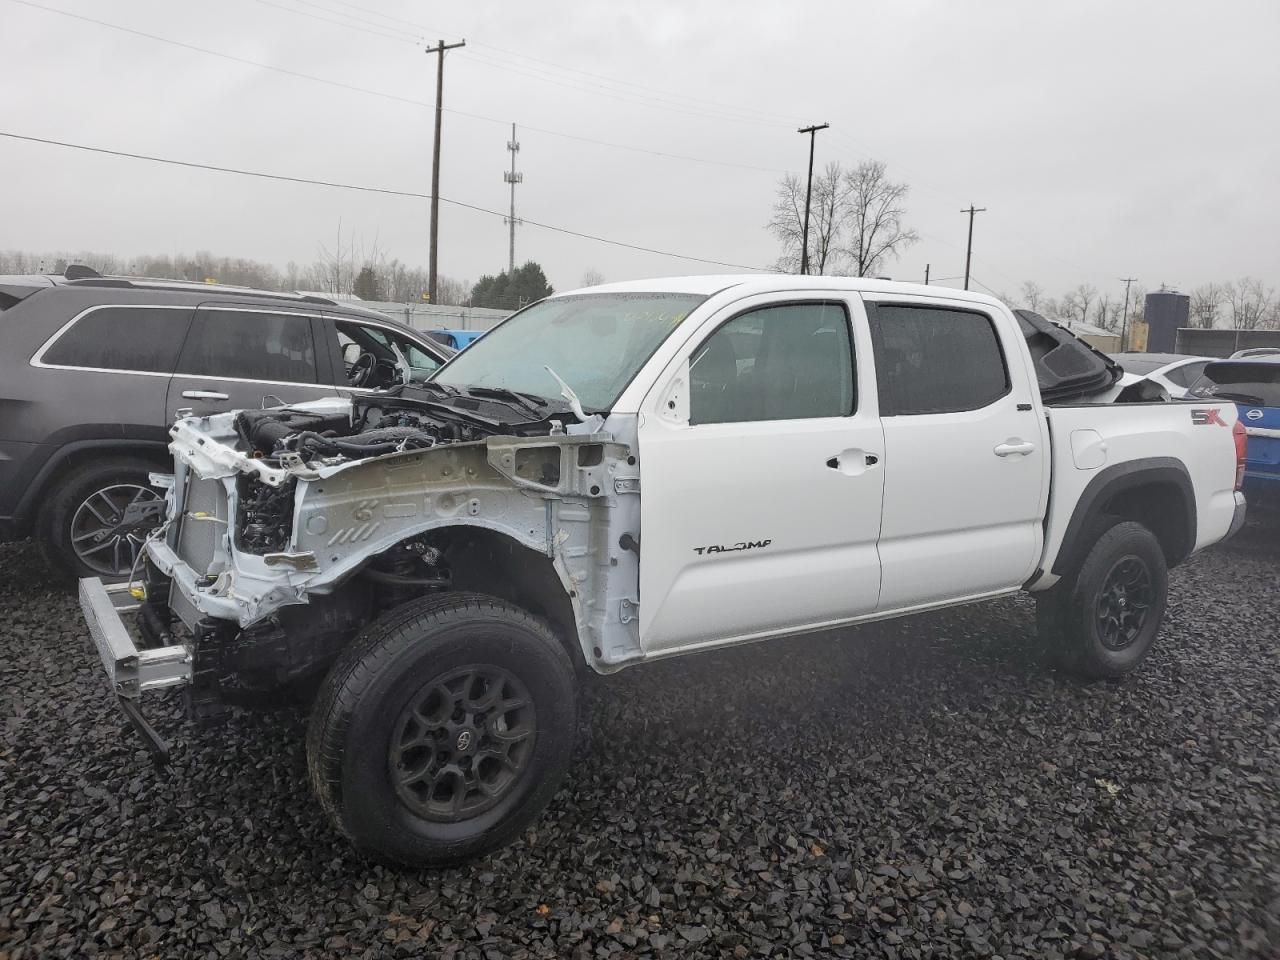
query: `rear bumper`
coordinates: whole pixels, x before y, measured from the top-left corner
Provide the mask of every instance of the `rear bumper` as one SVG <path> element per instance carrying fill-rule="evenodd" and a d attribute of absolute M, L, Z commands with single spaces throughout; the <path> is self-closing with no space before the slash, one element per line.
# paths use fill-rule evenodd
<path fill-rule="evenodd" d="M 90 636 L 101 660 L 112 691 L 120 697 L 135 700 L 145 691 L 189 684 L 192 677 L 192 651 L 186 644 L 149 648 L 139 648 L 125 626 L 121 613 L 138 608 L 125 584 L 104 585 L 99 578 L 86 578 L 79 581 L 80 604 Z"/>
<path fill-rule="evenodd" d="M 1237 533 L 1245 524 L 1247 517 L 1247 504 L 1245 496 L 1242 492 L 1236 491 L 1234 495 L 1235 501 L 1235 505 L 1233 517 L 1231 524 L 1224 538 L 1229 538 Z"/>

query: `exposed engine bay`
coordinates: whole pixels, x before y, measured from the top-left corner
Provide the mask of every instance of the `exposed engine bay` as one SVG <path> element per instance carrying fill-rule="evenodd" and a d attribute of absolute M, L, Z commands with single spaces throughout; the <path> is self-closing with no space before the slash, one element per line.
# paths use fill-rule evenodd
<path fill-rule="evenodd" d="M 148 542 L 143 572 L 150 632 L 161 639 L 175 629 L 192 639 L 198 681 L 192 687 L 214 701 L 226 693 L 229 676 L 266 688 L 322 669 L 362 627 L 383 611 L 425 593 L 444 590 L 509 591 L 511 597 L 577 637 L 587 661 L 604 672 L 638 656 L 638 555 L 639 519 L 639 469 L 633 452 L 634 422 L 618 419 L 628 442 L 603 431 L 600 416 L 585 417 L 559 401 L 501 390 L 472 391 L 413 385 L 359 396 L 180 419 L 171 429 L 175 468 L 163 538 Z"/>
<path fill-rule="evenodd" d="M 405 387 L 353 401 L 350 412 L 317 411 L 295 407 L 241 411 L 233 415 L 239 450 L 264 465 L 280 469 L 334 467 L 346 462 L 424 450 L 447 444 L 477 442 L 494 435 L 548 435 L 565 433 L 564 419 L 536 416 L 543 412 L 533 404 L 540 399 L 512 393 L 513 399 L 443 395 L 424 387 Z M 239 549 L 259 555 L 284 549 L 292 531 L 295 481 L 273 486 L 252 475 L 239 477 L 239 512 L 235 532 Z M 542 481 L 554 483 L 554 477 L 542 476 Z M 523 414 L 513 421 L 512 412 Z"/>

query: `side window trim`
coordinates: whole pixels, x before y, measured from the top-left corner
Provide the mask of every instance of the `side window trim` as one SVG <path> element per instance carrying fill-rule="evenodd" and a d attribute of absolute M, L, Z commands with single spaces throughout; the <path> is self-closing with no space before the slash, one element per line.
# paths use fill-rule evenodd
<path fill-rule="evenodd" d="M 924 416 L 963 412 L 985 408 L 1010 395 L 1013 389 L 1008 358 L 995 320 L 989 313 L 968 305 L 963 306 L 929 301 L 878 299 L 864 299 L 873 348 L 872 360 L 875 367 L 880 416 Z M 884 374 L 881 363 L 885 348 L 881 319 L 879 312 L 879 307 L 895 307 L 937 310 L 975 315 L 982 318 L 990 326 L 1002 366 L 1004 378 L 1004 391 L 981 406 L 976 408 L 964 407 L 953 410 L 916 413 L 898 413 L 898 399 L 894 394 L 893 384 Z"/>
<path fill-rule="evenodd" d="M 123 302 L 92 305 L 80 311 L 69 319 L 40 346 L 28 361 L 31 367 L 42 369 L 71 370 L 102 373 L 110 373 L 169 378 L 174 372 L 144 371 L 121 368 L 45 363 L 43 358 L 48 351 L 73 329 L 76 324 L 85 317 L 95 312 L 108 309 L 151 310 L 176 310 L 189 312 L 187 333 L 194 318 L 197 307 L 192 305 L 170 304 L 137 304 Z M 179 357 L 186 338 L 185 332 L 177 350 Z"/>
<path fill-rule="evenodd" d="M 222 375 L 189 373 L 176 369 L 172 376 L 192 379 L 215 380 L 229 382 L 308 387 L 331 386 L 320 379 L 322 373 L 315 321 L 323 319 L 322 315 L 312 313 L 247 305 L 243 307 L 223 302 L 213 304 L 199 304 L 194 308 L 188 334 L 195 328 L 201 312 L 267 313 L 272 315 L 297 317 L 311 321 L 309 327 L 312 337 L 312 347 L 315 360 L 316 379 L 311 381 L 281 380 L 238 377 Z M 181 364 L 186 345 L 185 338 L 178 356 L 177 366 Z"/>
<path fill-rule="evenodd" d="M 852 311 L 847 300 L 837 295 L 828 294 L 817 298 L 799 298 L 779 300 L 753 304 L 736 311 L 719 323 L 689 350 L 686 361 L 690 370 L 715 336 L 728 325 L 746 316 L 765 310 L 786 307 L 809 306 L 838 307 L 843 314 L 850 357 L 850 410 L 835 417 L 804 417 L 795 419 L 843 419 L 855 416 L 860 406 L 861 379 L 858 375 L 857 358 Z M 724 423 L 780 423 L 788 421 L 781 419 L 753 419 L 737 421 L 717 421 L 697 423 L 693 420 L 692 399 L 690 395 L 689 418 L 686 427 L 714 426 Z"/>

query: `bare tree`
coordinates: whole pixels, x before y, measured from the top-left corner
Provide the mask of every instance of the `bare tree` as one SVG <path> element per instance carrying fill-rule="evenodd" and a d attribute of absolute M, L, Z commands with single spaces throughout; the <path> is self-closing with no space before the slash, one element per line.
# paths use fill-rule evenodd
<path fill-rule="evenodd" d="M 591 287 L 600 285 L 605 282 L 605 277 L 601 272 L 593 268 L 589 268 L 583 272 L 580 282 L 580 287 Z"/>
<path fill-rule="evenodd" d="M 1275 300 L 1275 292 L 1273 288 L 1265 287 L 1261 281 L 1248 277 L 1244 277 L 1237 281 L 1224 284 L 1225 298 L 1231 309 L 1231 327 L 1238 329 L 1255 329 L 1267 325 L 1271 317 L 1273 304 Z"/>
<path fill-rule="evenodd" d="M 1214 283 L 1209 283 L 1197 288 L 1191 293 L 1189 319 L 1192 327 L 1205 328 L 1212 328 L 1216 325 L 1226 298 L 1224 286 Z"/>
<path fill-rule="evenodd" d="M 1025 308 L 1034 312 L 1040 312 L 1040 307 L 1044 299 L 1044 292 L 1042 287 L 1033 281 L 1027 281 L 1022 284 L 1020 291 L 1021 302 Z"/>
<path fill-rule="evenodd" d="M 1103 294 L 1098 297 L 1096 305 L 1094 306 L 1092 323 L 1101 329 L 1118 333 L 1120 332 L 1122 323 L 1121 315 L 1122 311 L 1122 303 L 1113 300 L 1109 294 Z"/>
<path fill-rule="evenodd" d="M 887 261 L 898 257 L 902 251 L 920 238 L 914 230 L 904 227 L 905 201 L 909 189 L 905 184 L 889 182 L 883 161 L 864 161 L 845 175 L 844 181 L 848 194 L 847 202 L 850 209 L 848 230 L 849 236 L 846 251 L 851 258 L 854 275 L 862 277 L 875 272 Z"/>
<path fill-rule="evenodd" d="M 845 175 L 839 163 L 833 162 L 814 177 L 810 211 L 809 236 L 809 273 L 821 275 L 837 267 L 839 239 L 849 212 L 847 203 Z M 782 272 L 799 272 L 802 263 L 801 250 L 803 235 L 804 205 L 807 185 L 805 180 L 793 174 L 787 174 L 777 188 L 772 217 L 767 228 L 783 243 L 783 253 L 776 266 Z"/>
<path fill-rule="evenodd" d="M 1089 323 L 1092 303 L 1097 296 L 1096 288 L 1088 284 L 1080 284 L 1076 288 L 1064 295 L 1058 304 L 1058 310 L 1062 319 L 1069 323 Z"/>

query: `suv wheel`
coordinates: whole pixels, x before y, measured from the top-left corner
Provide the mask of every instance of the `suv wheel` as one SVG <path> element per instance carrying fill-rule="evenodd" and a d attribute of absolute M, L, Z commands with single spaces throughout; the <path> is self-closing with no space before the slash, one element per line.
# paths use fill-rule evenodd
<path fill-rule="evenodd" d="M 542 621 L 499 599 L 471 594 L 448 594 L 409 602 L 374 622 L 341 658 L 324 683 L 309 723 L 307 753 L 313 790 L 333 824 L 361 851 L 388 862 L 418 866 L 450 863 L 492 851 L 512 841 L 535 818 L 556 791 L 570 761 L 576 725 L 574 672 L 563 646 Z"/>
<path fill-rule="evenodd" d="M 78 465 L 61 478 L 42 511 L 38 527 L 41 548 L 49 561 L 72 576 L 117 579 L 128 576 L 148 535 L 157 526 L 163 515 L 163 492 L 149 485 L 148 474 L 156 469 L 151 462 L 139 457 L 117 456 Z"/>

